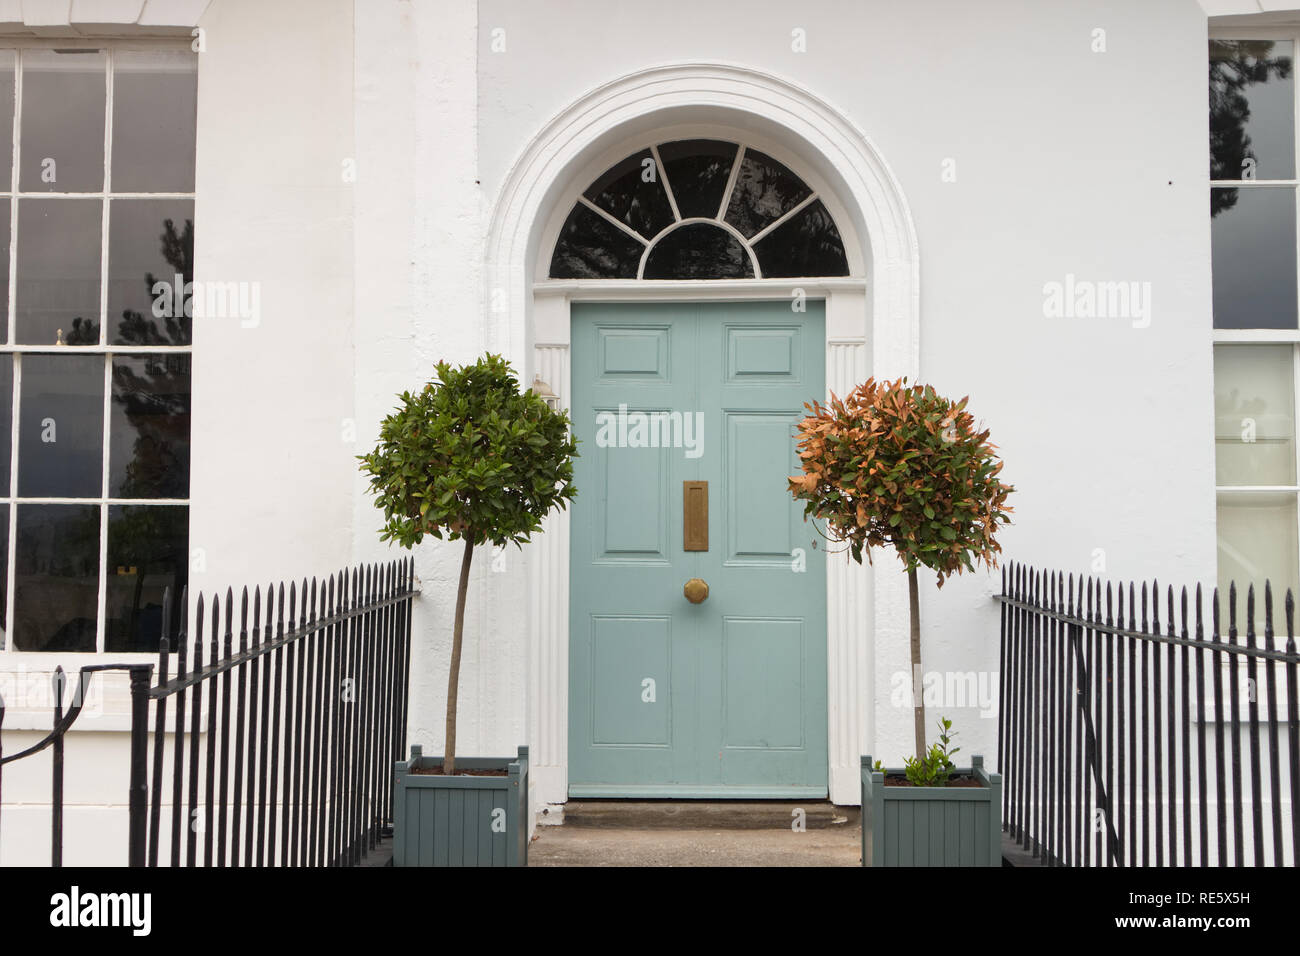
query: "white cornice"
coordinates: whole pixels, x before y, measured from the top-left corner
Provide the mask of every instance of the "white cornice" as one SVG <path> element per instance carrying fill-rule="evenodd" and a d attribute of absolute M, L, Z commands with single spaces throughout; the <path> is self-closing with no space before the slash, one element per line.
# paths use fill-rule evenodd
<path fill-rule="evenodd" d="M 213 0 L 0 0 L 0 36 L 42 38 L 91 38 L 129 36 L 163 36 L 188 35 L 198 23 Z"/>

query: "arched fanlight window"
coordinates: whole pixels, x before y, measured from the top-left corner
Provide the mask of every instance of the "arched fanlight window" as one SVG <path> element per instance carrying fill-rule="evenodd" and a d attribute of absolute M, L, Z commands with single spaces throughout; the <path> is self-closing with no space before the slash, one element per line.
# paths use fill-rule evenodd
<path fill-rule="evenodd" d="M 565 221 L 553 251 L 549 274 L 553 279 L 625 278 L 667 279 L 782 278 L 848 276 L 849 269 L 840 233 L 824 203 L 809 186 L 777 160 L 744 145 L 711 140 L 685 140 L 661 144 L 635 153 L 610 168 L 585 190 Z"/>

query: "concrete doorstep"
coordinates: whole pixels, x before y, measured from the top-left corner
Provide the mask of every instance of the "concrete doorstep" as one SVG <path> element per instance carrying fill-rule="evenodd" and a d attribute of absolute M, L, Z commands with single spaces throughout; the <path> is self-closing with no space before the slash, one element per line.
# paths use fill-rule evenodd
<path fill-rule="evenodd" d="M 860 866 L 860 816 L 857 808 L 837 807 L 825 801 L 706 802 L 702 801 L 573 801 L 564 806 L 564 824 L 539 826 L 529 850 L 529 866 Z"/>

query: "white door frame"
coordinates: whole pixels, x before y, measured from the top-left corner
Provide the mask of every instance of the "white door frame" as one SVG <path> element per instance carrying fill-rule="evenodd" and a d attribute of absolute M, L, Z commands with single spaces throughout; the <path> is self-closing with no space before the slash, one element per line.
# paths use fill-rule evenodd
<path fill-rule="evenodd" d="M 786 80 L 732 64 L 670 64 L 624 76 L 586 94 L 549 122 L 529 143 L 508 174 L 493 211 L 488 238 L 485 300 L 489 347 L 525 370 L 525 382 L 539 374 L 570 407 L 569 310 L 572 301 L 653 301 L 782 298 L 801 287 L 808 296 L 827 300 L 827 389 L 841 395 L 865 377 L 917 376 L 919 365 L 919 288 L 917 243 L 911 217 L 896 178 L 862 131 L 838 111 Z M 634 151 L 637 143 L 696 134 L 752 142 L 805 178 L 827 204 L 844 238 L 852 276 L 843 279 L 648 281 L 640 280 L 545 280 L 551 244 L 578 191 L 606 167 Z M 859 756 L 869 747 L 877 753 L 907 750 L 911 709 L 889 707 L 890 667 L 906 673 L 908 657 L 905 577 L 890 564 L 878 575 L 839 556 L 829 559 L 827 617 L 829 790 L 834 803 L 858 803 Z M 526 556 L 530 594 L 527 657 L 527 722 L 533 807 L 564 803 L 567 795 L 569 513 L 552 514 Z"/>

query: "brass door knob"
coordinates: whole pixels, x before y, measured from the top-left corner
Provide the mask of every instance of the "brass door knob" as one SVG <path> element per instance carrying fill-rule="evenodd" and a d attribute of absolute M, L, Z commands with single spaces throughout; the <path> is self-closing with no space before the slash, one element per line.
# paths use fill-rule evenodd
<path fill-rule="evenodd" d="M 683 590 L 684 595 L 690 603 L 697 604 L 701 603 L 709 596 L 709 585 L 703 580 L 699 578 L 692 578 L 685 583 Z"/>

